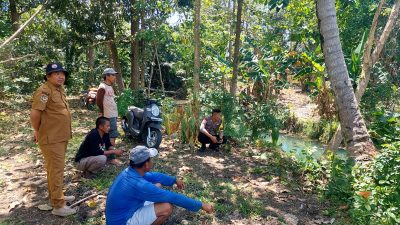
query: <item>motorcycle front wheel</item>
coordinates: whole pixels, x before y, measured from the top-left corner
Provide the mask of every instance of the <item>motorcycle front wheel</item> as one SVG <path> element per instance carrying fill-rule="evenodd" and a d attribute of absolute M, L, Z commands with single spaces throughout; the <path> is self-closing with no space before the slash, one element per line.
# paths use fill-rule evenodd
<path fill-rule="evenodd" d="M 144 143 L 146 147 L 151 148 L 158 148 L 161 143 L 162 139 L 162 135 L 160 130 L 155 128 L 150 128 L 150 135 L 148 135 L 148 131 L 145 132 L 142 137 Z"/>
<path fill-rule="evenodd" d="M 81 96 L 79 102 L 80 107 L 85 107 L 86 105 L 86 97 L 85 96 Z"/>

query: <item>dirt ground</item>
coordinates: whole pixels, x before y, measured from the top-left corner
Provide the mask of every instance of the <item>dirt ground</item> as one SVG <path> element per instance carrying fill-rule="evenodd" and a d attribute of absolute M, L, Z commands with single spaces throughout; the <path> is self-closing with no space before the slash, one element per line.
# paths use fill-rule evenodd
<path fill-rule="evenodd" d="M 303 93 L 302 92 L 300 88 L 298 87 L 293 86 L 293 87 L 286 89 L 281 90 L 279 96 L 278 95 L 278 100 L 281 104 L 286 105 L 289 109 L 294 115 L 294 116 L 300 120 L 318 120 L 319 116 L 316 112 L 317 104 L 313 103 L 309 96 Z"/>
<path fill-rule="evenodd" d="M 213 203 L 216 209 L 214 214 L 193 213 L 176 207 L 173 215 L 166 224 L 308 224 L 332 224 L 335 220 L 323 215 L 327 205 L 318 201 L 317 196 L 309 191 L 301 182 L 288 161 L 279 157 L 275 150 L 259 149 L 249 146 L 234 146 L 230 152 L 225 151 L 215 152 L 210 150 L 198 155 L 196 146 L 180 145 L 173 135 L 164 137 L 155 165 L 155 171 L 163 171 L 181 177 L 186 183 L 184 194 Z M 127 166 L 127 152 L 138 143 L 125 139 L 119 139 L 119 147 L 125 151 L 121 159 L 125 162 L 124 166 L 119 167 L 108 165 L 103 174 L 92 180 L 81 179 L 78 172 L 74 168 L 73 157 L 84 136 L 91 128 L 97 113 L 80 109 L 77 105 L 77 99 L 71 99 L 70 103 L 73 110 L 73 138 L 70 142 L 67 155 L 67 163 L 65 171 L 65 194 L 74 195 L 78 200 L 95 193 L 101 193 L 94 198 L 80 204 L 78 214 L 64 218 L 54 216 L 48 211 L 40 211 L 37 206 L 47 202 L 46 174 L 43 165 L 43 159 L 37 146 L 32 141 L 32 132 L 28 121 L 29 109 L 26 97 L 13 103 L 1 101 L 0 124 L 1 131 L 0 142 L 0 190 L 1 194 L 0 209 L 0 224 L 105 224 L 104 211 L 107 187 L 111 184 L 112 179 L 123 169 Z"/>

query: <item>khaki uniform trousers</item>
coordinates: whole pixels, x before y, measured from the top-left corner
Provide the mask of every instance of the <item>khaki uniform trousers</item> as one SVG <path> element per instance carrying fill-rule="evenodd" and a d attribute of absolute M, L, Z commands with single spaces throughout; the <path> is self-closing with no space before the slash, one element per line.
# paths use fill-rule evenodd
<path fill-rule="evenodd" d="M 49 197 L 51 204 L 54 208 L 59 208 L 64 207 L 65 203 L 63 191 L 64 173 L 65 159 L 65 154 L 68 142 L 67 140 L 63 142 L 48 144 L 44 144 L 39 146 L 45 161 L 45 165 L 47 173 L 47 178 Z"/>

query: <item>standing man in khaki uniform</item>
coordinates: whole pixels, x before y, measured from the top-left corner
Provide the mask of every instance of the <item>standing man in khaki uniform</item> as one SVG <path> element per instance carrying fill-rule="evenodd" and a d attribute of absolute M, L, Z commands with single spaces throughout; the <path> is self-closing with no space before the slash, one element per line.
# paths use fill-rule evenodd
<path fill-rule="evenodd" d="M 35 142 L 38 142 L 41 151 L 45 161 L 45 165 L 47 173 L 47 177 L 49 197 L 53 209 L 52 214 L 60 216 L 67 216 L 76 213 L 76 210 L 69 207 L 65 204 L 65 201 L 72 201 L 76 198 L 73 196 L 64 196 L 63 191 L 65 157 L 68 141 L 72 137 L 71 126 L 71 116 L 70 111 L 63 88 L 64 83 L 69 74 L 59 63 L 52 63 L 46 66 L 46 75 L 44 78 L 46 82 L 38 88 L 34 94 L 30 118 L 34 133 Z"/>

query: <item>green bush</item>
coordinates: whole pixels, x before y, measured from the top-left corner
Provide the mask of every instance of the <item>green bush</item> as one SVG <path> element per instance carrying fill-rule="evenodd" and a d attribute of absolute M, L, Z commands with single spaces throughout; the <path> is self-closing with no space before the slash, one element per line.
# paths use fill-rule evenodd
<path fill-rule="evenodd" d="M 248 121 L 247 125 L 251 128 L 251 135 L 253 139 L 257 138 L 268 133 L 272 133 L 274 143 L 277 143 L 277 139 L 279 138 L 279 130 L 282 126 L 285 118 L 289 117 L 289 112 L 284 108 L 273 101 L 267 101 L 263 102 L 253 102 L 251 110 L 251 113 L 248 113 Z"/>
<path fill-rule="evenodd" d="M 142 90 L 137 90 L 125 89 L 117 99 L 117 107 L 119 116 L 124 116 L 129 106 L 134 106 L 142 108 L 145 106 L 145 98 L 144 91 Z"/>
<path fill-rule="evenodd" d="M 380 154 L 376 157 L 372 164 L 365 166 L 359 167 L 354 170 L 355 181 L 353 187 L 355 191 L 353 208 L 351 212 L 352 217 L 356 224 L 400 224 L 400 142 L 395 142 L 395 143 L 383 145 L 384 149 L 382 149 Z M 360 195 L 361 192 L 368 193 L 367 195 Z"/>
<path fill-rule="evenodd" d="M 321 141 L 323 143 L 328 143 L 329 141 L 333 136 L 339 124 L 337 121 L 322 120 L 316 121 L 309 121 L 311 120 L 303 122 L 302 134 L 303 132 L 307 137 Z"/>
<path fill-rule="evenodd" d="M 370 115 L 371 121 L 369 127 L 369 131 L 374 142 L 376 144 L 379 146 L 385 143 L 390 143 L 400 141 L 400 114 L 398 113 L 389 112 L 381 111 L 376 111 L 378 112 L 373 112 L 371 116 Z"/>

